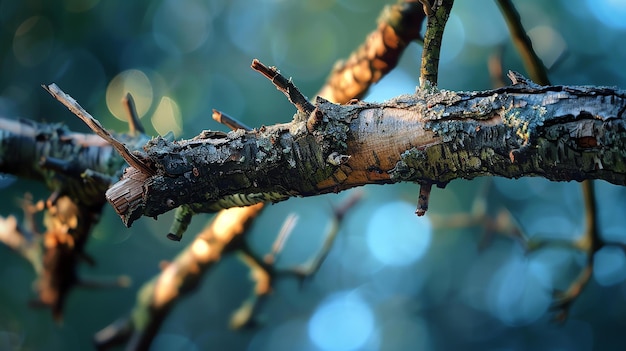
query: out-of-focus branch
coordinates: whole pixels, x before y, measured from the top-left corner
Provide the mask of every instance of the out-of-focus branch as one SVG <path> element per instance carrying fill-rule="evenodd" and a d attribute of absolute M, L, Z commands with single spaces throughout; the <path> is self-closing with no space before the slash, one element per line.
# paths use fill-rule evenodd
<path fill-rule="evenodd" d="M 481 250 L 488 246 L 495 235 L 507 237 L 517 242 L 527 250 L 529 241 L 519 225 L 519 224 L 508 210 L 504 207 L 497 209 L 496 214 L 492 215 L 488 210 L 487 197 L 492 188 L 492 181 L 488 179 L 475 197 L 472 204 L 470 212 L 466 213 L 456 213 L 443 215 L 435 213 L 431 213 L 429 217 L 434 229 L 453 229 L 460 228 L 479 227 L 483 229 L 482 235 L 478 246 Z"/>
<path fill-rule="evenodd" d="M 43 268 L 43 256 L 41 244 L 41 239 L 37 233 L 28 231 L 25 227 L 18 224 L 17 218 L 11 215 L 5 218 L 0 217 L 0 242 L 13 250 L 25 258 L 32 266 L 37 276 L 41 275 Z"/>
<path fill-rule="evenodd" d="M 543 63 L 532 47 L 532 43 L 523 26 L 519 14 L 511 0 L 496 0 L 499 6 L 509 29 L 513 43 L 521 56 L 522 60 L 530 78 L 537 83 L 541 85 L 550 85 L 550 83 L 547 72 Z"/>
<path fill-rule="evenodd" d="M 92 226 L 98 221 L 93 218 L 93 208 L 87 207 L 79 207 L 67 196 L 63 195 L 58 197 L 50 197 L 47 202 L 41 201 L 33 205 L 28 197 L 22 203 L 26 223 L 34 223 L 34 216 L 36 212 L 44 211 L 44 224 L 46 229 L 44 233 L 40 233 L 33 228 L 26 230 L 33 225 L 18 226 L 15 217 L 10 216 L 5 219 L 0 216 L 0 241 L 25 257 L 32 265 L 37 277 L 35 288 L 38 298 L 32 302 L 34 306 L 51 307 L 55 320 L 60 321 L 62 316 L 63 307 L 69 292 L 75 287 L 79 286 L 88 287 L 115 287 L 128 285 L 128 278 L 120 277 L 116 281 L 105 284 L 102 280 L 86 279 L 78 276 L 78 266 L 81 261 L 93 264 L 93 260 L 83 251 Z"/>
<path fill-rule="evenodd" d="M 91 230 L 98 220 L 105 202 L 104 192 L 120 173 L 124 160 L 106 143 L 98 136 L 74 133 L 59 125 L 41 124 L 24 120 L 17 121 L 0 119 L 0 171 L 44 182 L 52 192 L 48 199 L 33 205 L 28 198 L 23 201 L 25 220 L 29 225 L 28 231 L 20 230 L 10 218 L 3 221 L 2 232 L 3 241 L 23 255 L 33 264 L 37 277 L 35 287 L 38 297 L 33 305 L 50 307 L 56 320 L 60 320 L 65 300 L 69 292 L 76 286 L 105 286 L 92 280 L 88 282 L 76 273 L 80 262 L 94 263 L 84 250 Z M 45 231 L 41 233 L 37 230 L 33 214 L 43 210 Z M 145 136 L 121 137 L 133 147 L 146 141 Z M 128 281 L 124 279 L 113 282 L 114 286 L 124 285 Z"/>
<path fill-rule="evenodd" d="M 379 18 L 377 29 L 368 35 L 365 41 L 350 56 L 347 60 L 336 63 L 325 84 L 320 90 L 317 95 L 335 103 L 346 103 L 352 99 L 359 99 L 364 96 L 371 85 L 377 82 L 396 66 L 401 55 L 410 42 L 420 40 L 421 25 L 426 16 L 422 7 L 418 2 L 409 0 L 401 0 L 396 4 L 385 7 Z"/>
<path fill-rule="evenodd" d="M 348 198 L 332 209 L 332 214 L 329 225 L 327 225 L 322 234 L 323 240 L 321 247 L 312 256 L 301 263 L 290 267 L 278 268 L 276 266 L 285 247 L 285 243 L 293 236 L 298 236 L 293 232 L 298 216 L 294 212 L 288 216 L 276 237 L 270 253 L 266 254 L 262 258 L 258 257 L 245 246 L 241 249 L 240 258 L 250 269 L 250 277 L 256 284 L 250 295 L 236 311 L 231 315 L 230 326 L 236 329 L 256 324 L 254 320 L 255 312 L 266 299 L 271 289 L 271 282 L 278 278 L 285 276 L 295 276 L 301 284 L 307 279 L 311 278 L 317 272 L 327 256 L 339 232 L 345 216 L 359 201 L 362 196 L 360 192 L 353 192 Z"/>
<path fill-rule="evenodd" d="M 556 319 L 562 321 L 566 319 L 572 305 L 589 281 L 593 270 L 595 253 L 606 244 L 601 238 L 597 222 L 597 208 L 595 200 L 594 184 L 592 180 L 586 180 L 581 183 L 585 207 L 585 217 L 586 225 L 582 236 L 574 245 L 586 252 L 587 256 L 586 266 L 581 271 L 579 275 L 565 291 L 556 293 L 556 299 L 553 308 L 557 310 Z M 519 14 L 511 0 L 496 0 L 499 6 L 508 26 L 514 44 L 521 56 L 525 67 L 532 80 L 541 85 L 550 85 L 551 83 L 548 77 L 547 69 L 532 47 L 532 43 L 523 26 Z"/>
<path fill-rule="evenodd" d="M 99 349 L 105 349 L 113 346 L 121 342 L 126 342 L 126 348 L 130 350 L 147 350 L 162 323 L 175 303 L 183 296 L 196 288 L 204 275 L 222 256 L 226 252 L 238 247 L 239 243 L 235 239 L 244 233 L 263 207 L 263 203 L 251 206 L 231 209 L 221 211 L 201 233 L 172 261 L 164 267 L 163 271 L 149 282 L 143 285 L 138 294 L 136 303 L 128 319 L 124 322 L 119 320 L 95 335 L 94 341 Z"/>

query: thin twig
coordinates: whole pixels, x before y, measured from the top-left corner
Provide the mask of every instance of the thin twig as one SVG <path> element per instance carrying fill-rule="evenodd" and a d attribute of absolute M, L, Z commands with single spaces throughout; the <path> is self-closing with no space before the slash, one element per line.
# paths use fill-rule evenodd
<path fill-rule="evenodd" d="M 437 86 L 439 60 L 443 34 L 450 12 L 453 6 L 454 0 L 444 0 L 440 6 L 435 10 L 434 14 L 428 16 L 426 31 L 424 37 L 424 49 L 423 47 L 420 75 L 420 87 L 423 88 L 429 86 Z"/>
<path fill-rule="evenodd" d="M 252 129 L 243 123 L 228 115 L 221 111 L 214 109 L 212 111 L 212 118 L 219 123 L 227 126 L 232 130 L 242 129 L 247 131 L 251 131 Z"/>
<path fill-rule="evenodd" d="M 550 85 L 549 79 L 544 65 L 532 47 L 532 43 L 525 30 L 521 22 L 520 15 L 511 1 L 512 0 L 496 0 L 499 6 L 507 24 L 514 44 L 521 56 L 525 67 L 531 79 L 537 83 L 543 85 Z"/>
<path fill-rule="evenodd" d="M 251 68 L 265 76 L 268 79 L 275 85 L 277 89 L 284 93 L 292 104 L 295 105 L 298 110 L 308 115 L 315 109 L 314 105 L 310 103 L 307 99 L 298 89 L 291 80 L 286 78 L 282 75 L 279 72 L 275 67 L 268 67 L 262 63 L 258 59 L 254 59 L 251 64 Z"/>
<path fill-rule="evenodd" d="M 129 131 L 131 135 L 136 135 L 136 133 L 145 133 L 145 130 L 141 122 L 137 112 L 135 103 L 131 93 L 127 93 L 125 97 L 122 101 L 126 109 L 127 113 L 128 120 L 129 126 Z"/>
<path fill-rule="evenodd" d="M 130 151 L 123 143 L 115 139 L 107 130 L 103 128 L 101 124 L 80 106 L 76 100 L 62 91 L 56 84 L 53 83 L 49 85 L 42 85 L 42 87 L 78 117 L 95 133 L 111 144 L 118 152 L 130 165 L 146 174 L 151 176 L 157 173 L 149 167 L 133 154 Z"/>
<path fill-rule="evenodd" d="M 277 255 L 282 251 L 285 244 L 287 240 L 293 231 L 294 228 L 298 221 L 299 217 L 296 213 L 290 213 L 284 221 L 282 226 L 272 246 L 271 252 L 267 254 L 264 258 L 264 262 L 269 265 L 271 265 L 275 263 Z"/>
<path fill-rule="evenodd" d="M 420 184 L 420 188 L 419 192 L 417 208 L 415 212 L 418 216 L 423 216 L 427 212 L 429 205 L 429 200 L 430 194 L 432 187 L 432 183 L 426 182 Z"/>
<path fill-rule="evenodd" d="M 572 305 L 589 282 L 593 269 L 595 253 L 606 244 L 600 236 L 597 220 L 597 208 L 595 200 L 595 192 L 593 180 L 585 180 L 581 183 L 585 207 L 585 229 L 581 238 L 573 244 L 574 247 L 583 250 L 587 255 L 587 261 L 585 266 L 577 277 L 564 292 L 555 293 L 556 301 L 551 308 L 559 310 L 555 316 L 558 321 L 565 321 Z M 510 0 L 497 0 L 510 31 L 513 42 L 520 54 L 524 65 L 531 79 L 541 85 L 551 85 L 545 66 L 532 47 L 532 43 L 524 28 L 517 10 Z M 539 248 L 543 245 L 535 245 Z"/>
<path fill-rule="evenodd" d="M 420 89 L 427 89 L 437 86 L 439 62 L 443 33 L 451 10 L 454 2 L 453 0 L 444 0 L 436 10 L 433 9 L 428 1 L 420 1 L 424 7 L 424 10 L 428 17 L 426 31 L 424 37 L 424 44 L 420 69 Z M 430 194 L 432 187 L 432 183 L 426 182 L 422 182 L 420 185 L 417 208 L 415 212 L 418 216 L 422 216 L 427 212 Z"/>
<path fill-rule="evenodd" d="M 430 3 L 430 0 L 418 0 L 418 2 L 422 4 L 424 13 L 428 16 L 432 16 L 434 13 L 433 9 Z"/>

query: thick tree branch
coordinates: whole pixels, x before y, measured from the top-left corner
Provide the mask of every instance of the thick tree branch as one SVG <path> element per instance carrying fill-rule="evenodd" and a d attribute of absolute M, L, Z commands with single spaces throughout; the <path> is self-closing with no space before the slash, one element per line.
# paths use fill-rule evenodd
<path fill-rule="evenodd" d="M 538 87 L 527 85 L 527 80 L 519 80 L 516 85 L 494 90 L 470 93 L 445 91 L 403 96 L 381 104 L 336 105 L 322 99 L 317 99 L 315 113 L 322 113 L 321 123 L 312 131 L 308 131 L 303 121 L 277 125 L 247 132 L 240 130 L 227 135 L 205 132 L 190 140 L 171 142 L 158 138 L 151 140 L 145 147 L 148 160 L 158 172 L 153 177 L 132 168 L 106 194 L 127 225 L 142 215 L 156 216 L 182 204 L 192 204 L 197 212 L 269 201 L 280 201 L 292 196 L 307 196 L 339 191 L 366 184 L 382 184 L 402 181 L 427 182 L 442 185 L 454 179 L 491 175 L 507 177 L 538 176 L 557 181 L 603 179 L 615 184 L 626 184 L 626 165 L 624 161 L 625 127 L 623 112 L 626 108 L 625 92 L 614 88 L 561 86 Z"/>
<path fill-rule="evenodd" d="M 96 135 L 76 133 L 72 132 L 64 126 L 57 124 L 46 124 L 25 120 L 16 121 L 0 118 L 0 172 L 6 173 L 43 182 L 53 191 L 60 190 L 83 205 L 81 206 L 99 207 L 106 203 L 102 195 L 114 179 L 120 174 L 125 162 L 106 141 Z M 129 138 L 122 135 L 115 135 L 135 148 L 146 142 L 148 138 L 142 137 Z M 102 175 L 99 181 L 91 181 L 89 176 L 95 174 Z"/>

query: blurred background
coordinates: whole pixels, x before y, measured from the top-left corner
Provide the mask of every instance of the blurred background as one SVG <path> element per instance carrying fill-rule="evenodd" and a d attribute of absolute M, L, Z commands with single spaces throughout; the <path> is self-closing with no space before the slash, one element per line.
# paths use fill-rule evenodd
<path fill-rule="evenodd" d="M 563 325 L 553 322 L 552 291 L 566 288 L 585 264 L 585 255 L 571 249 L 549 247 L 527 254 L 518 242 L 504 236 L 486 237 L 480 225 L 449 229 L 456 214 L 469 214 L 477 195 L 486 200 L 489 215 L 507 209 L 527 236 L 575 240 L 583 230 L 583 204 L 579 183 L 552 183 L 541 179 L 453 181 L 446 189 L 433 189 L 429 216 L 418 218 L 414 214 L 418 187 L 412 184 L 363 187 L 363 199 L 347 214 L 334 244 L 320 270 L 302 285 L 296 278 L 283 277 L 276 281 L 273 293 L 259 311 L 256 327 L 238 331 L 228 329 L 228 317 L 249 295 L 252 288 L 246 267 L 234 256 L 227 256 L 205 277 L 199 289 L 176 306 L 155 341 L 153 350 L 451 350 L 623 350 L 626 346 L 626 257 L 622 248 L 606 246 L 596 254 L 593 276 Z M 311 98 L 322 85 L 336 60 L 347 57 L 375 27 L 378 14 L 389 1 L 329 0 L 232 0 L 101 1 L 97 0 L 0 1 L 0 117 L 66 123 L 73 131 L 89 130 L 39 86 L 55 82 L 109 129 L 127 131 L 121 97 L 130 90 L 149 136 L 173 132 L 177 138 L 191 138 L 204 129 L 226 130 L 211 119 L 211 108 L 219 109 L 253 127 L 289 121 L 295 109 L 267 80 L 248 68 L 253 57 L 277 67 Z M 90 350 L 92 334 L 130 311 L 140 284 L 159 273 L 158 262 L 171 259 L 212 216 L 196 216 L 182 243 L 167 240 L 164 232 L 171 222 L 171 213 L 156 220 L 144 218 L 128 230 L 108 207 L 86 249 L 97 261 L 96 267 L 81 266 L 81 274 L 88 277 L 113 277 L 125 273 L 133 279 L 131 288 L 104 290 L 74 289 L 67 302 L 62 325 L 55 324 L 49 311 L 29 308 L 34 272 L 28 263 L 9 249 L 0 245 L 0 349 L 47 350 Z M 626 86 L 626 3 L 614 0 L 552 1 L 516 1 L 524 24 L 554 84 Z M 487 63 L 490 56 L 501 50 L 503 68 L 524 72 L 494 0 L 458 1 L 455 5 L 444 38 L 439 82 L 442 89 L 479 90 L 492 88 Z M 288 215 L 298 219 L 277 266 L 292 267 L 319 253 L 333 207 L 351 195 L 347 193 L 293 200 L 267 207 L 246 238 L 260 256 L 268 251 Z M 602 238 L 626 243 L 626 189 L 597 181 L 597 197 Z M 364 100 L 379 102 L 400 94 L 415 92 L 422 46 L 411 44 L 397 68 L 372 89 Z M 17 200 L 30 191 L 37 200 L 49 196 L 42 184 L 5 177 L 0 180 L 0 215 L 21 215 Z"/>

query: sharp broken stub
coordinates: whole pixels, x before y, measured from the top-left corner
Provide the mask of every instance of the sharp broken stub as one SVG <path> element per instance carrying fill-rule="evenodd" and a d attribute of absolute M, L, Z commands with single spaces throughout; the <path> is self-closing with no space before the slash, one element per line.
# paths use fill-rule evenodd
<path fill-rule="evenodd" d="M 418 199 L 418 203 L 417 208 L 415 212 L 417 216 L 421 216 L 425 215 L 426 211 L 428 210 L 428 206 L 429 198 L 432 186 L 432 183 L 426 182 L 428 183 L 420 183 L 420 187 Z"/>

